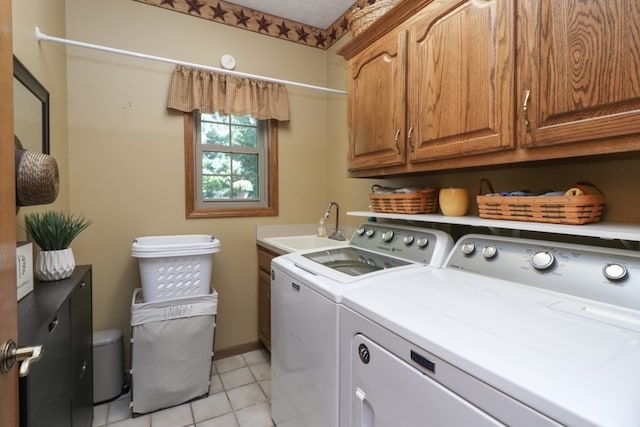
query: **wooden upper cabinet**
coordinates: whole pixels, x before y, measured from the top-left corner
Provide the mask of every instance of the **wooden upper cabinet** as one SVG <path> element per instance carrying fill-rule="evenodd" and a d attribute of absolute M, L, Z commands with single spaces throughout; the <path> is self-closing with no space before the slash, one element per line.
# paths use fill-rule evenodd
<path fill-rule="evenodd" d="M 350 176 L 358 177 L 390 176 L 412 173 L 640 151 L 640 0 L 413 0 L 400 2 L 340 50 L 349 63 Z"/>
<path fill-rule="evenodd" d="M 515 23 L 513 0 L 450 0 L 434 2 L 422 10 L 412 21 L 410 28 L 408 64 L 408 118 L 410 158 L 412 162 L 464 156 L 501 150 L 515 147 L 514 128 L 515 41 L 513 36 Z"/>
<path fill-rule="evenodd" d="M 348 76 L 348 102 L 350 149 L 349 156 L 350 170 L 366 169 L 404 164 L 406 159 L 405 126 L 405 102 L 406 86 L 405 79 L 407 34 L 403 29 L 389 34 L 376 42 L 349 61 Z"/>
<path fill-rule="evenodd" d="M 519 132 L 521 144 L 529 148 L 558 146 L 555 153 L 558 157 L 639 150 L 640 118 L 640 2 L 636 0 L 580 1 L 530 0 L 520 2 L 520 20 L 522 47 L 518 101 L 520 109 L 527 103 L 526 111 L 520 111 Z"/>

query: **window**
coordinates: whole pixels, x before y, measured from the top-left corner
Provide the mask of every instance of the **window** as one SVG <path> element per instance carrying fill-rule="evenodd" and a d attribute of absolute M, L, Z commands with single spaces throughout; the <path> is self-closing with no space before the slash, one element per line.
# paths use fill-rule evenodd
<path fill-rule="evenodd" d="M 247 116 L 237 116 L 194 112 L 185 114 L 186 210 L 187 218 L 277 215 L 277 120 L 257 120 Z"/>

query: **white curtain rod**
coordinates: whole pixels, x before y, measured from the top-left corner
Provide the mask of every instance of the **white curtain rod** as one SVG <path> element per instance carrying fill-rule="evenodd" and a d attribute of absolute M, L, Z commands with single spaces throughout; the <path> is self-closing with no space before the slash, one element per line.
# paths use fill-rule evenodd
<path fill-rule="evenodd" d="M 103 51 L 145 59 L 202 69 L 247 78 L 257 79 L 315 90 L 337 94 L 346 95 L 347 92 L 340 90 L 291 81 L 283 80 L 218 68 L 162 57 L 145 54 L 98 45 L 81 42 L 47 35 L 41 32 L 38 26 L 35 29 L 36 39 L 39 41 L 46 41 Z"/>

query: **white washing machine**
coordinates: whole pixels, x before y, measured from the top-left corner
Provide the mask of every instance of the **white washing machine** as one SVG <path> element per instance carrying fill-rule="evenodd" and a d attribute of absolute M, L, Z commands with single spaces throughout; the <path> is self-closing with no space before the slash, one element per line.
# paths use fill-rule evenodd
<path fill-rule="evenodd" d="M 393 282 L 382 280 L 345 294 L 341 305 L 340 426 L 374 427 L 471 426 L 640 426 L 640 252 L 559 243 L 478 235 L 469 235 L 459 239 L 443 269 L 425 269 L 393 275 Z"/>
<path fill-rule="evenodd" d="M 389 278 L 398 272 L 414 271 L 441 266 L 453 245 L 452 237 L 442 231 L 384 224 L 367 223 L 358 227 L 348 245 L 318 251 L 291 253 L 272 260 L 271 328 L 272 418 L 278 427 L 337 427 L 339 422 L 338 401 L 339 348 L 338 343 L 339 317 L 338 306 L 346 290 L 365 287 L 369 280 Z"/>

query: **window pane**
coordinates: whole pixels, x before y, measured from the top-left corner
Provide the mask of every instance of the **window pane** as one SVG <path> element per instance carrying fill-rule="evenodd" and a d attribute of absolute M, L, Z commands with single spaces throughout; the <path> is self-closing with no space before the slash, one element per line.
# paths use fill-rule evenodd
<path fill-rule="evenodd" d="M 207 174 L 230 175 L 232 170 L 231 167 L 231 159 L 229 153 L 213 152 L 206 152 L 202 154 L 202 173 Z"/>
<path fill-rule="evenodd" d="M 246 176 L 236 176 L 234 180 L 232 185 L 234 198 L 245 198 L 256 199 L 259 195 L 257 181 L 257 177 L 253 176 L 252 177 Z"/>
<path fill-rule="evenodd" d="M 222 145 L 227 146 L 229 145 L 229 126 L 225 124 L 202 122 L 201 125 L 201 136 L 202 140 L 201 143 L 204 144 Z"/>
<path fill-rule="evenodd" d="M 227 176 L 217 176 L 203 175 L 202 180 L 202 196 L 203 200 L 222 199 L 226 199 L 230 198 L 231 179 Z"/>
<path fill-rule="evenodd" d="M 231 116 L 232 120 L 231 123 L 234 124 L 239 124 L 251 126 L 257 126 L 257 120 L 248 115 L 244 115 L 246 116 Z"/>
<path fill-rule="evenodd" d="M 214 113 L 212 114 L 201 114 L 201 120 L 204 121 L 211 121 L 223 123 L 229 123 L 230 116 L 228 115 L 222 115 L 218 113 Z"/>
<path fill-rule="evenodd" d="M 258 154 L 232 154 L 233 164 L 233 175 L 239 175 L 258 174 Z"/>
<path fill-rule="evenodd" d="M 233 146 L 242 146 L 247 147 L 256 148 L 258 143 L 257 136 L 257 127 L 233 126 L 231 128 L 231 137 Z"/>

